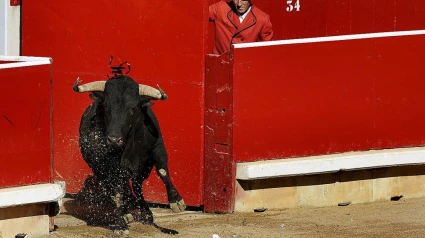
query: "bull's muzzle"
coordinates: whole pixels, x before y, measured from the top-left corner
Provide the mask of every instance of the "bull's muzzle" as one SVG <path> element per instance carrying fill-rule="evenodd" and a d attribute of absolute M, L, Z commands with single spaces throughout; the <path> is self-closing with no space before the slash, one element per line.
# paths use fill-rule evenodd
<path fill-rule="evenodd" d="M 125 143 L 124 145 L 124 139 L 123 141 L 122 137 L 117 136 L 113 136 L 109 135 L 107 138 L 107 143 L 112 146 L 115 147 L 119 148 L 124 147 Z"/>

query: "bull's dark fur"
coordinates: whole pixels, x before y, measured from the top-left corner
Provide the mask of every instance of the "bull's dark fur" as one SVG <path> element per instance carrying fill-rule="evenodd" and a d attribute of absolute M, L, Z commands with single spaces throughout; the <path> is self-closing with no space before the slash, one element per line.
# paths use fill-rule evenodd
<path fill-rule="evenodd" d="M 150 98 L 146 96 L 139 96 L 138 85 L 129 76 L 117 75 L 107 81 L 103 92 L 93 92 L 90 96 L 94 101 L 85 111 L 82 117 L 80 125 L 80 148 L 83 157 L 101 184 L 109 194 L 115 208 L 116 221 L 113 225 L 115 229 L 125 230 L 128 226 L 123 217 L 127 212 L 128 206 L 127 201 L 123 200 L 124 192 L 128 191 L 129 185 L 128 180 L 132 179 L 134 191 L 137 196 L 137 202 L 140 207 L 142 222 L 153 224 L 153 216 L 143 197 L 142 188 L 142 181 L 148 177 L 154 165 L 166 187 L 169 202 L 182 211 L 186 207 L 181 197 L 170 181 L 167 162 L 167 154 L 158 121 L 151 107 Z"/>

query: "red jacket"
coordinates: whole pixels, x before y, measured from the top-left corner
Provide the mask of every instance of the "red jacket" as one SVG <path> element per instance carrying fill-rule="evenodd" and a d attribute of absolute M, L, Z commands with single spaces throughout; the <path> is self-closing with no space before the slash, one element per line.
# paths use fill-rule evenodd
<path fill-rule="evenodd" d="M 209 16 L 210 20 L 214 21 L 215 27 L 215 42 L 213 52 L 215 54 L 222 54 L 230 50 L 230 43 L 241 43 L 263 41 L 267 41 L 272 40 L 273 36 L 272 26 L 269 15 L 262 11 L 254 5 L 251 6 L 251 9 L 245 19 L 240 23 L 238 14 L 232 10 L 230 3 L 223 0 L 209 6 Z"/>

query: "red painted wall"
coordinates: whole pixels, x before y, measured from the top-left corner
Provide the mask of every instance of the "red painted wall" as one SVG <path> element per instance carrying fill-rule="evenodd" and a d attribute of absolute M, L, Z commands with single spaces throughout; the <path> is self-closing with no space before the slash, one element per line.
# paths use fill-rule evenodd
<path fill-rule="evenodd" d="M 277 39 L 299 38 L 351 34 L 379 32 L 424 29 L 425 25 L 425 1 L 419 0 L 385 0 L 363 1 L 341 0 L 299 0 L 300 6 L 299 11 L 294 10 L 290 12 L 287 11 L 288 1 L 265 0 L 261 1 L 252 1 L 262 9 L 271 15 L 272 23 L 277 24 L 279 27 L 275 29 Z M 298 1 L 292 0 L 292 6 Z"/>
<path fill-rule="evenodd" d="M 81 115 L 90 102 L 88 95 L 78 95 L 71 90 L 73 83 L 79 75 L 84 82 L 106 78 L 105 74 L 110 73 L 108 66 L 109 56 L 114 55 L 117 61 L 130 61 L 132 68 L 130 75 L 138 82 L 154 86 L 158 83 L 170 97 L 168 101 L 155 103 L 154 109 L 160 122 L 169 155 L 169 163 L 171 178 L 187 204 L 197 206 L 202 204 L 203 156 L 204 74 L 204 37 L 207 21 L 204 1 L 168 1 L 164 0 L 154 1 L 137 0 L 127 1 L 86 1 L 80 0 L 70 1 L 41 0 L 37 1 L 22 1 L 22 51 L 24 55 L 51 56 L 54 61 L 53 77 L 54 81 L 54 142 L 55 179 L 66 181 L 68 192 L 74 193 L 79 191 L 90 171 L 82 159 L 78 147 L 78 128 Z M 165 187 L 154 173 L 145 185 L 145 196 L 148 201 L 166 202 Z"/>
<path fill-rule="evenodd" d="M 385 0 L 363 1 L 341 0 L 299 0 L 300 10 L 287 11 L 289 1 L 284 0 L 280 1 L 276 0 L 253 0 L 253 3 L 270 15 L 274 26 L 276 39 L 284 39 L 313 37 L 365 33 L 395 31 L 410 30 L 417 30 L 425 28 L 425 1 L 419 0 Z M 298 0 L 292 0 L 293 7 Z"/>
<path fill-rule="evenodd" d="M 422 123 L 425 119 L 425 95 L 422 90 L 425 86 L 425 72 L 423 65 L 425 54 L 424 35 L 398 37 L 287 45 L 239 49 L 234 49 L 233 76 L 233 153 L 235 162 L 326 154 L 342 152 L 386 148 L 420 146 L 425 144 L 425 127 Z"/>
<path fill-rule="evenodd" d="M 4 69 L 0 69 L 0 80 L 2 92 L 0 94 L 0 160 L 2 164 L 0 167 L 0 188 L 11 187 L 50 182 L 52 173 L 50 125 L 51 101 L 51 88 L 50 84 L 51 76 L 51 65 L 42 65 L 36 66 Z M 0 61 L 2 65 L 7 64 L 5 61 Z"/>
<path fill-rule="evenodd" d="M 295 8 L 291 11 L 287 0 L 252 0 L 252 3 L 256 5 L 262 10 L 270 15 L 274 33 L 274 38 L 277 40 L 299 38 L 319 37 L 326 36 L 394 31 L 425 29 L 425 1 L 421 0 L 384 0 L 364 1 L 342 0 L 299 0 L 299 11 Z M 209 31 L 208 52 L 212 52 L 214 32 L 213 29 L 214 25 L 210 22 Z M 208 0 L 209 5 L 220 0 Z M 295 7 L 297 0 L 292 0 L 291 5 Z"/>

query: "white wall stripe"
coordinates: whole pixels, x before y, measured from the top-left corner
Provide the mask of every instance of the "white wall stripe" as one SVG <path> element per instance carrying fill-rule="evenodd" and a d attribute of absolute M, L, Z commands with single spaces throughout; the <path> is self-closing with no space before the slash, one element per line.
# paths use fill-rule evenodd
<path fill-rule="evenodd" d="M 45 57 L 27 56 L 14 56 L 0 55 L 0 61 L 20 61 L 18 62 L 25 61 L 44 61 L 49 60 L 49 61 L 53 60 L 49 57 Z"/>
<path fill-rule="evenodd" d="M 40 65 L 46 65 L 50 64 L 50 61 L 35 61 L 31 62 L 20 62 L 12 63 L 0 64 L 0 69 L 18 68 L 19 67 L 35 66 Z"/>
<path fill-rule="evenodd" d="M 58 201 L 65 195 L 65 191 L 63 187 L 57 184 L 39 184 L 35 185 L 23 186 L 8 188 L 0 189 L 0 208 L 16 206 L 28 204 L 39 203 L 51 202 Z"/>
<path fill-rule="evenodd" d="M 421 164 L 425 164 L 425 147 L 417 147 L 413 148 L 389 149 L 383 150 L 379 150 L 360 152 L 353 152 L 340 154 L 316 156 L 288 159 L 282 159 L 261 161 L 251 162 L 237 163 L 236 174 L 236 179 L 247 180 L 262 179 L 279 177 L 329 173 L 341 171 L 367 169 L 385 167 L 399 166 Z"/>
<path fill-rule="evenodd" d="M 4 69 L 22 67 L 51 64 L 52 63 L 52 59 L 47 57 L 39 57 L 19 56 L 4 56 L 0 55 L 0 61 L 6 62 L 10 61 L 10 63 L 6 63 L 0 64 L 0 69 Z"/>
<path fill-rule="evenodd" d="M 297 39 L 283 40 L 260 42 L 245 43 L 233 44 L 234 48 L 245 48 L 260 47 L 282 45 L 297 44 L 308 43 L 323 42 L 340 41 L 362 39 L 378 38 L 389 37 L 410 36 L 417 35 L 425 35 L 425 30 L 416 30 L 412 31 L 403 31 L 389 32 L 373 33 L 361 34 L 345 35 L 324 37 L 308 38 Z"/>
<path fill-rule="evenodd" d="M 31 66 L 42 65 L 50 64 L 50 61 L 35 61 L 31 62 L 22 62 L 14 63 L 4 64 L 0 64 L 0 69 L 6 69 L 15 68 Z"/>

